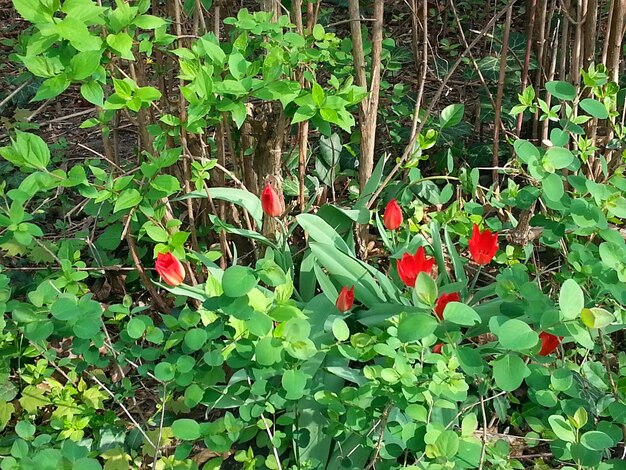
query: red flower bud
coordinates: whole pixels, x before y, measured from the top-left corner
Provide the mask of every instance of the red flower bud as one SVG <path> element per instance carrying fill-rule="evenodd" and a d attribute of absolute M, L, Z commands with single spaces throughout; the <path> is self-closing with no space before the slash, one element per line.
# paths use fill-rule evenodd
<path fill-rule="evenodd" d="M 540 332 L 539 336 L 541 343 L 541 349 L 538 354 L 542 356 L 549 355 L 557 349 L 560 343 L 563 338 L 562 336 L 558 337 L 549 333 L 545 332 Z"/>
<path fill-rule="evenodd" d="M 338 296 L 336 303 L 336 307 L 339 311 L 343 313 L 348 311 L 352 308 L 354 300 L 354 285 L 350 288 L 344 286 L 341 290 Z"/>
<path fill-rule="evenodd" d="M 412 255 L 405 253 L 397 263 L 397 271 L 400 278 L 405 285 L 410 287 L 414 287 L 418 274 L 421 272 L 431 273 L 435 261 L 434 258 L 429 258 L 425 256 L 425 251 L 423 247 L 419 247 L 416 253 Z"/>
<path fill-rule="evenodd" d="M 477 264 L 484 265 L 488 264 L 494 257 L 498 249 L 498 233 L 493 233 L 487 229 L 481 232 L 476 224 L 474 224 L 471 237 L 468 242 L 469 251 L 472 257 Z"/>
<path fill-rule="evenodd" d="M 402 212 L 400 207 L 397 202 L 396 199 L 392 199 L 387 205 L 385 209 L 383 217 L 384 225 L 388 230 L 394 230 L 398 229 L 401 225 L 403 220 Z"/>
<path fill-rule="evenodd" d="M 436 343 L 432 348 L 432 352 L 436 354 L 441 354 L 441 351 L 444 345 L 444 343 Z"/>
<path fill-rule="evenodd" d="M 271 217 L 277 217 L 281 215 L 283 211 L 282 204 L 278 195 L 272 185 L 268 181 L 262 191 L 261 196 L 261 200 L 262 208 L 265 214 Z"/>
<path fill-rule="evenodd" d="M 182 263 L 169 252 L 165 253 L 159 253 L 156 258 L 155 269 L 162 279 L 170 286 L 177 286 L 183 282 L 185 278 L 185 272 Z"/>
<path fill-rule="evenodd" d="M 439 319 L 443 320 L 443 313 L 447 304 L 451 302 L 460 302 L 460 297 L 459 293 L 454 292 L 452 293 L 447 293 L 440 295 L 435 304 L 434 311 L 439 318 Z"/>

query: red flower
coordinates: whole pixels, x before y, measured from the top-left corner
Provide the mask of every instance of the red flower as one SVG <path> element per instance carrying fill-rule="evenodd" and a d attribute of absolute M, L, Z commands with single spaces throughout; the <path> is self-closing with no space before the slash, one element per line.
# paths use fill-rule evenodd
<path fill-rule="evenodd" d="M 185 278 L 185 272 L 182 263 L 169 252 L 165 253 L 159 253 L 156 260 L 155 267 L 156 270 L 162 279 L 170 286 L 177 286 L 183 282 Z"/>
<path fill-rule="evenodd" d="M 432 352 L 436 354 L 441 354 L 441 351 L 444 345 L 444 343 L 438 343 L 434 345 L 432 349 Z"/>
<path fill-rule="evenodd" d="M 396 199 L 392 199 L 387 205 L 385 209 L 383 217 L 384 225 L 388 230 L 394 230 L 398 229 L 401 225 L 403 220 L 402 212 L 400 207 L 397 202 Z"/>
<path fill-rule="evenodd" d="M 341 290 L 339 294 L 336 302 L 336 306 L 339 311 L 343 313 L 348 311 L 352 308 L 354 300 L 354 285 L 350 288 L 344 286 Z"/>
<path fill-rule="evenodd" d="M 549 333 L 545 332 L 540 332 L 539 336 L 541 343 L 541 349 L 538 354 L 542 356 L 549 355 L 556 350 L 560 343 L 563 338 L 562 336 L 558 337 Z"/>
<path fill-rule="evenodd" d="M 486 265 L 493 259 L 498 249 L 498 233 L 493 233 L 487 229 L 481 232 L 476 224 L 474 224 L 471 237 L 469 240 L 468 245 L 470 253 L 475 262 L 481 265 Z"/>
<path fill-rule="evenodd" d="M 447 304 L 451 302 L 460 302 L 460 295 L 456 291 L 452 293 L 447 293 L 440 295 L 435 304 L 434 311 L 439 318 L 443 321 L 443 313 Z"/>
<path fill-rule="evenodd" d="M 281 215 L 283 211 L 282 204 L 280 200 L 278 195 L 272 185 L 268 181 L 262 191 L 261 196 L 261 200 L 262 208 L 265 214 L 271 217 L 277 217 Z"/>
<path fill-rule="evenodd" d="M 405 253 L 397 263 L 397 270 L 400 278 L 406 286 L 414 287 L 417 277 L 420 272 L 425 272 L 429 275 L 432 270 L 435 261 L 434 258 L 427 258 L 423 247 L 419 247 L 416 253 L 412 255 Z"/>

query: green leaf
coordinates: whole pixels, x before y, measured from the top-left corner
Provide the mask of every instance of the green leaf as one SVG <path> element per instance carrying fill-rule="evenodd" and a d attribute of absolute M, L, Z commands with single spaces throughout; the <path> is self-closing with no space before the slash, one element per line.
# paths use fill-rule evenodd
<path fill-rule="evenodd" d="M 548 417 L 548 421 L 553 431 L 557 436 L 560 439 L 566 442 L 575 442 L 576 436 L 574 430 L 572 426 L 566 419 L 561 416 L 557 415 L 553 415 Z"/>
<path fill-rule="evenodd" d="M 181 190 L 180 181 L 179 183 L 178 179 L 171 175 L 158 175 L 151 181 L 150 185 L 155 189 L 159 191 L 165 192 L 168 196 L 172 194 Z"/>
<path fill-rule="evenodd" d="M 74 320 L 79 317 L 80 313 L 75 297 L 73 298 L 66 297 L 62 297 L 55 301 L 52 305 L 50 309 L 52 315 L 56 318 L 61 321 L 70 321 Z"/>
<path fill-rule="evenodd" d="M 74 55 L 70 61 L 71 70 L 69 73 L 70 78 L 74 80 L 83 80 L 91 76 L 100 66 L 100 62 L 102 55 L 102 51 L 98 50 L 92 50 L 90 51 L 84 51 Z"/>
<path fill-rule="evenodd" d="M 496 331 L 491 331 L 497 335 L 500 343 L 505 349 L 516 351 L 520 351 L 529 349 L 535 346 L 539 340 L 538 334 L 530 328 L 529 324 L 517 319 L 510 319 L 497 327 Z M 490 321 L 490 327 L 493 325 Z M 493 322 L 495 326 L 497 322 Z"/>
<path fill-rule="evenodd" d="M 321 41 L 324 39 L 325 35 L 325 31 L 323 26 L 319 24 L 316 24 L 313 29 L 312 34 L 313 32 L 313 36 L 316 41 Z"/>
<path fill-rule="evenodd" d="M 213 199 L 224 200 L 238 205 L 248 211 L 259 227 L 262 227 L 263 213 L 260 199 L 254 194 L 248 191 L 236 188 L 218 187 L 213 187 L 208 189 L 208 193 Z M 184 196 L 172 200 L 183 200 L 189 198 L 198 198 L 207 199 L 207 191 L 194 191 Z"/>
<path fill-rule="evenodd" d="M 405 342 L 412 342 L 420 340 L 433 333 L 437 327 L 438 323 L 436 319 L 432 315 L 428 315 L 420 313 L 403 313 L 400 317 L 397 330 L 397 336 L 400 341 Z"/>
<path fill-rule="evenodd" d="M 377 303 L 385 302 L 387 300 L 380 287 L 368 270 L 361 262 L 342 252 L 333 246 L 316 242 L 311 242 L 310 247 L 317 260 L 321 266 L 327 269 L 330 275 L 335 277 L 342 285 L 355 285 L 355 297 L 364 304 L 369 307 Z"/>
<path fill-rule="evenodd" d="M 559 306 L 565 320 L 572 320 L 578 318 L 585 304 L 584 299 L 584 293 L 576 281 L 572 279 L 568 279 L 562 284 L 559 296 Z"/>
<path fill-rule="evenodd" d="M 47 99 L 53 98 L 59 95 L 68 88 L 71 83 L 64 72 L 56 77 L 50 78 L 44 81 L 39 88 L 36 94 L 31 101 L 35 102 L 40 101 Z"/>
<path fill-rule="evenodd" d="M 249 292 L 257 285 L 258 281 L 253 269 L 249 268 L 249 267 L 236 265 L 230 267 L 225 270 L 222 279 L 222 287 L 225 295 L 234 298 L 244 296 Z"/>
<path fill-rule="evenodd" d="M 165 20 L 157 16 L 149 15 L 144 14 L 139 16 L 134 19 L 133 24 L 142 29 L 149 30 L 157 29 L 167 24 Z"/>
<path fill-rule="evenodd" d="M 515 140 L 514 147 L 515 151 L 518 157 L 523 163 L 527 164 L 531 161 L 540 159 L 540 153 L 538 148 L 530 142 L 522 139 Z"/>
<path fill-rule="evenodd" d="M 464 113 L 464 104 L 451 104 L 442 110 L 440 118 L 440 125 L 442 129 L 453 127 L 457 125 L 462 121 Z"/>
<path fill-rule="evenodd" d="M 338 341 L 346 341 L 350 336 L 350 331 L 348 326 L 345 321 L 341 318 L 336 318 L 332 325 L 332 330 L 333 334 Z"/>
<path fill-rule="evenodd" d="M 102 107 L 104 102 L 104 92 L 101 85 L 95 81 L 91 81 L 82 84 L 80 90 L 82 97 L 88 102 L 97 106 Z"/>
<path fill-rule="evenodd" d="M 603 432 L 599 431 L 588 431 L 581 436 L 580 441 L 584 446 L 591 450 L 600 451 L 613 447 L 613 439 L 609 436 Z"/>
<path fill-rule="evenodd" d="M 553 81 L 546 83 L 546 88 L 549 93 L 555 97 L 564 100 L 574 100 L 576 96 L 576 88 L 571 84 L 567 82 L 561 81 Z"/>
<path fill-rule="evenodd" d="M 615 316 L 606 310 L 601 308 L 594 307 L 592 308 L 583 308 L 580 314 L 582 322 L 589 328 L 604 328 L 609 325 L 615 321 Z"/>
<path fill-rule="evenodd" d="M 136 339 L 140 338 L 144 333 L 146 329 L 146 325 L 141 317 L 133 317 L 126 326 L 127 333 L 131 338 Z"/>
<path fill-rule="evenodd" d="M 303 121 L 306 121 L 314 117 L 317 113 L 317 109 L 308 105 L 304 105 L 299 107 L 296 111 L 292 120 L 292 125 Z"/>
<path fill-rule="evenodd" d="M 297 222 L 312 239 L 317 242 L 335 246 L 338 249 L 344 253 L 349 254 L 350 250 L 343 238 L 338 234 L 332 226 L 328 224 L 325 220 L 318 216 L 313 214 L 300 214 L 296 216 Z"/>
<path fill-rule="evenodd" d="M 458 302 L 451 302 L 446 305 L 443 314 L 444 319 L 453 323 L 464 326 L 472 326 L 477 323 L 481 323 L 481 319 L 477 312 L 471 307 L 465 304 Z"/>
<path fill-rule="evenodd" d="M 208 38 L 204 37 L 199 40 L 209 58 L 218 65 L 224 64 L 226 60 L 226 55 L 219 45 Z"/>
<path fill-rule="evenodd" d="M 123 58 L 129 60 L 134 61 L 135 59 L 132 51 L 133 41 L 132 37 L 127 33 L 125 32 L 121 32 L 116 34 L 109 34 L 106 39 L 107 44 Z"/>
<path fill-rule="evenodd" d="M 269 337 L 261 338 L 256 344 L 255 349 L 255 358 L 259 365 L 266 366 L 270 366 L 275 363 L 280 362 L 283 348 L 280 339 Z"/>
<path fill-rule="evenodd" d="M 549 173 L 546 177 L 541 180 L 542 187 L 546 198 L 552 201 L 560 201 L 564 194 L 564 188 L 562 178 L 559 174 L 555 173 Z"/>
<path fill-rule="evenodd" d="M 529 374 L 528 368 L 522 359 L 518 356 L 514 354 L 507 354 L 493 362 L 493 376 L 498 387 L 505 391 L 514 391 L 520 387 L 524 378 Z"/>
<path fill-rule="evenodd" d="M 283 373 L 281 380 L 282 388 L 286 391 L 286 398 L 289 400 L 297 400 L 303 397 L 307 379 L 306 374 L 302 370 L 291 369 Z"/>
<path fill-rule="evenodd" d="M 550 169 L 546 168 L 546 171 L 552 172 L 551 169 L 561 169 L 566 167 L 570 165 L 574 160 L 574 156 L 571 151 L 565 148 L 561 147 L 550 147 L 546 152 L 544 156 L 544 167 L 549 166 L 552 168 Z"/>
<path fill-rule="evenodd" d="M 436 282 L 426 273 L 422 272 L 418 274 L 413 293 L 415 299 L 429 307 L 434 306 L 438 292 Z"/>
<path fill-rule="evenodd" d="M 166 362 L 161 362 L 155 366 L 154 373 L 157 379 L 163 382 L 167 382 L 172 380 L 175 375 L 175 367 L 173 364 Z"/>
<path fill-rule="evenodd" d="M 171 426 L 174 437 L 183 440 L 194 440 L 198 439 L 201 435 L 200 428 L 200 424 L 196 421 L 192 419 L 184 418 L 182 419 L 178 419 L 173 422 Z"/>
<path fill-rule="evenodd" d="M 114 213 L 136 206 L 141 202 L 142 196 L 137 189 L 127 189 L 122 192 L 118 197 L 115 204 L 114 209 Z"/>
<path fill-rule="evenodd" d="M 33 24 L 50 23 L 53 21 L 52 16 L 52 12 L 49 7 L 44 7 L 39 0 L 13 0 L 13 4 L 15 8 L 22 17 Z"/>
<path fill-rule="evenodd" d="M 600 119 L 607 119 L 609 116 L 607 109 L 603 103 L 591 98 L 587 98 L 580 101 L 579 106 L 585 111 L 593 117 Z"/>
<path fill-rule="evenodd" d="M 62 72 L 65 68 L 58 57 L 54 57 L 34 56 L 28 55 L 26 56 L 17 56 L 19 59 L 31 73 L 39 77 L 49 78 L 54 77 Z"/>
<path fill-rule="evenodd" d="M 184 339 L 184 343 L 187 348 L 192 352 L 200 350 L 206 342 L 208 337 L 208 333 L 204 329 L 198 328 L 192 328 L 185 333 Z"/>

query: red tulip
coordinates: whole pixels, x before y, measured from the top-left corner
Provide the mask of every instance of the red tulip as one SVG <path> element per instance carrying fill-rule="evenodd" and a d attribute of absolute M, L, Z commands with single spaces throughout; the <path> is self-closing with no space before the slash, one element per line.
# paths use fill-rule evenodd
<path fill-rule="evenodd" d="M 406 286 L 413 287 L 420 272 L 425 272 L 430 275 L 435 261 L 434 258 L 429 258 L 425 256 L 425 251 L 423 247 L 419 247 L 416 253 L 412 255 L 405 253 L 397 263 L 397 270 L 400 278 Z"/>
<path fill-rule="evenodd" d="M 170 286 L 177 286 L 183 282 L 185 278 L 185 272 L 182 263 L 169 252 L 165 253 L 159 253 L 156 260 L 155 267 L 156 270 L 162 279 Z"/>
<path fill-rule="evenodd" d="M 447 304 L 451 302 L 460 302 L 460 297 L 459 293 L 454 292 L 452 293 L 447 293 L 440 295 L 435 304 L 434 311 L 439 318 L 443 321 L 443 313 Z"/>
<path fill-rule="evenodd" d="M 387 205 L 385 209 L 383 217 L 384 225 L 388 230 L 394 230 L 398 229 L 401 225 L 403 220 L 402 212 L 400 207 L 397 202 L 396 199 L 392 199 Z"/>
<path fill-rule="evenodd" d="M 441 351 L 444 345 L 444 343 L 436 343 L 432 348 L 432 352 L 436 354 L 441 354 Z"/>
<path fill-rule="evenodd" d="M 271 217 L 277 217 L 281 215 L 283 211 L 282 205 L 278 195 L 272 185 L 268 182 L 265 186 L 261 194 L 261 200 L 262 208 L 265 214 Z"/>
<path fill-rule="evenodd" d="M 336 302 L 336 306 L 339 311 L 343 313 L 348 311 L 352 308 L 354 300 L 354 285 L 350 288 L 344 286 L 341 290 L 339 294 Z"/>
<path fill-rule="evenodd" d="M 562 336 L 559 337 L 546 332 L 540 332 L 539 336 L 541 343 L 541 349 L 538 354 L 542 356 L 549 355 L 556 350 L 560 343 L 563 338 Z"/>
<path fill-rule="evenodd" d="M 469 251 L 475 262 L 481 265 L 486 265 L 493 259 L 498 249 L 498 233 L 493 233 L 487 229 L 481 232 L 476 224 L 474 224 L 471 237 L 468 243 Z"/>

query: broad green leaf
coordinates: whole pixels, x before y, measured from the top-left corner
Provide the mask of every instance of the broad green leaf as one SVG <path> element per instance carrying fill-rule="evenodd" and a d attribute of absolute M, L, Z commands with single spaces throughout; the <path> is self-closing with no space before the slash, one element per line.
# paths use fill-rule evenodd
<path fill-rule="evenodd" d="M 296 216 L 297 222 L 314 241 L 325 244 L 332 245 L 344 253 L 349 254 L 350 250 L 348 246 L 341 236 L 337 233 L 333 227 L 328 224 L 325 220 L 318 216 L 313 214 L 300 214 Z"/>
<path fill-rule="evenodd" d="M 433 333 L 437 327 L 438 323 L 436 319 L 432 315 L 428 315 L 420 313 L 405 313 L 400 316 L 400 318 L 397 329 L 397 338 L 404 343 L 417 341 L 426 337 Z"/>
<path fill-rule="evenodd" d="M 260 198 L 252 193 L 243 189 L 223 187 L 212 187 L 205 191 L 194 191 L 174 200 L 183 200 L 189 198 L 198 198 L 207 199 L 207 192 L 213 199 L 224 200 L 238 205 L 248 211 L 257 224 L 258 228 L 262 226 L 263 214 Z"/>
<path fill-rule="evenodd" d="M 451 104 L 442 110 L 440 118 L 440 125 L 442 129 L 453 127 L 457 125 L 462 121 L 464 113 L 464 104 Z"/>
<path fill-rule="evenodd" d="M 104 102 L 104 92 L 101 85 L 95 81 L 91 81 L 82 84 L 80 90 L 82 97 L 90 103 L 100 107 L 102 107 Z"/>
<path fill-rule="evenodd" d="M 481 322 L 481 319 L 477 312 L 471 307 L 460 302 L 451 302 L 446 305 L 443 314 L 444 319 L 453 323 L 464 326 L 473 326 L 473 325 Z"/>
<path fill-rule="evenodd" d="M 338 341 L 346 341 L 350 336 L 350 331 L 345 321 L 341 318 L 336 318 L 333 322 L 332 326 L 332 330 L 333 334 Z"/>
<path fill-rule="evenodd" d="M 577 282 L 572 279 L 568 279 L 562 284 L 559 296 L 559 306 L 565 320 L 572 320 L 578 318 L 585 304 L 584 299 L 584 294 Z"/>
<path fill-rule="evenodd" d="M 48 6 L 44 7 L 39 0 L 13 0 L 13 4 L 18 13 L 26 20 L 34 24 L 49 23 L 53 22 L 51 9 Z"/>
<path fill-rule="evenodd" d="M 567 82 L 561 81 L 552 81 L 545 84 L 548 92 L 555 97 L 564 100 L 574 100 L 576 96 L 576 88 L 571 84 Z"/>
<path fill-rule="evenodd" d="M 601 308 L 594 307 L 592 308 L 583 308 L 580 314 L 582 322 L 589 328 L 604 328 L 614 322 L 615 318 L 613 314 L 606 310 Z"/>
<path fill-rule="evenodd" d="M 599 431 L 587 431 L 581 436 L 580 441 L 584 446 L 591 450 L 600 451 L 613 447 L 613 439 L 609 436 L 603 432 Z"/>
<path fill-rule="evenodd" d="M 499 358 L 493 362 L 493 376 L 498 387 L 505 391 L 514 391 L 520 387 L 524 378 L 529 374 L 528 368 L 522 359 L 515 354 L 509 353 Z"/>
<path fill-rule="evenodd" d="M 124 32 L 121 32 L 116 34 L 109 34 L 106 39 L 107 44 L 123 58 L 129 60 L 134 61 L 135 59 L 132 51 L 133 41 L 132 37 L 128 33 Z"/>
<path fill-rule="evenodd" d="M 561 147 L 550 147 L 546 152 L 543 157 L 544 167 L 547 171 L 552 173 L 556 169 L 561 169 L 566 167 L 570 165 L 574 160 L 574 156 L 571 151 L 565 148 Z"/>
<path fill-rule="evenodd" d="M 566 442 L 574 442 L 576 438 L 574 430 L 572 426 L 566 419 L 561 416 L 557 415 L 553 415 L 548 417 L 548 421 L 553 431 L 557 436 L 560 439 Z"/>
<path fill-rule="evenodd" d="M 563 183 L 562 178 L 559 174 L 555 173 L 549 173 L 546 177 L 541 180 L 541 184 L 546 198 L 552 201 L 560 201 L 564 194 L 564 187 Z"/>
<path fill-rule="evenodd" d="M 114 209 L 114 213 L 137 206 L 142 200 L 142 196 L 137 189 L 126 189 L 119 195 L 115 203 Z"/>
<path fill-rule="evenodd" d="M 197 351 L 201 349 L 207 341 L 208 335 L 207 331 L 201 328 L 192 328 L 185 333 L 184 339 L 184 343 L 187 348 L 191 352 Z"/>
<path fill-rule="evenodd" d="M 287 392 L 285 397 L 289 400 L 297 400 L 303 397 L 307 379 L 305 373 L 300 370 L 292 369 L 284 372 L 281 379 L 282 388 Z"/>
<path fill-rule="evenodd" d="M 515 140 L 514 147 L 515 151 L 518 157 L 523 163 L 528 164 L 533 160 L 538 160 L 540 157 L 540 153 L 538 148 L 530 142 L 522 139 Z"/>
<path fill-rule="evenodd" d="M 98 50 L 92 50 L 90 51 L 86 51 L 80 52 L 72 57 L 70 63 L 71 71 L 67 74 L 74 80 L 84 80 L 91 76 L 100 66 L 100 62 L 102 55 L 102 51 Z"/>
<path fill-rule="evenodd" d="M 535 346 L 539 340 L 538 335 L 535 331 L 533 331 L 527 323 L 517 319 L 509 319 L 502 324 L 492 333 L 496 334 L 501 345 L 506 349 L 517 351 L 527 350 Z M 492 325 L 490 322 L 490 328 Z"/>
<path fill-rule="evenodd" d="M 348 255 L 343 253 L 333 246 L 316 242 L 311 242 L 310 247 L 317 260 L 321 266 L 327 269 L 330 275 L 335 277 L 341 285 L 355 285 L 355 298 L 360 301 L 368 307 L 377 303 L 385 302 L 387 300 L 380 287 L 372 276 L 364 266 L 359 261 Z"/>
<path fill-rule="evenodd" d="M 421 272 L 418 275 L 413 292 L 414 297 L 418 302 L 430 307 L 434 306 L 438 293 L 437 286 L 434 280 L 427 273 Z"/>
<path fill-rule="evenodd" d="M 34 102 L 40 101 L 56 97 L 65 91 L 71 83 L 66 74 L 63 73 L 52 78 L 45 80 L 40 86 L 32 100 Z"/>
<path fill-rule="evenodd" d="M 175 437 L 182 440 L 196 440 L 201 436 L 200 425 L 197 421 L 192 419 L 184 418 L 175 420 L 172 424 L 172 431 Z"/>
<path fill-rule="evenodd" d="M 579 106 L 586 112 L 593 117 L 600 119 L 607 119 L 609 116 L 608 112 L 604 104 L 601 102 L 591 98 L 587 98 L 580 101 Z"/>
<path fill-rule="evenodd" d="M 152 15 L 148 15 L 144 14 L 137 17 L 133 20 L 133 24 L 137 26 L 142 29 L 151 30 L 159 28 L 167 24 L 165 20 L 159 17 Z"/>
<path fill-rule="evenodd" d="M 257 285 L 258 281 L 253 269 L 249 268 L 249 267 L 236 265 L 228 268 L 225 271 L 222 278 L 222 287 L 226 296 L 234 298 L 244 296 L 249 292 Z"/>

